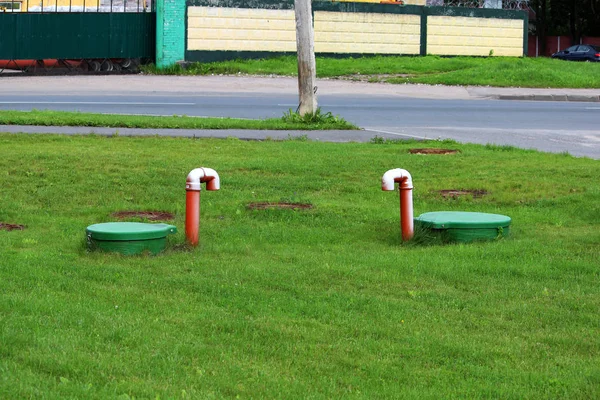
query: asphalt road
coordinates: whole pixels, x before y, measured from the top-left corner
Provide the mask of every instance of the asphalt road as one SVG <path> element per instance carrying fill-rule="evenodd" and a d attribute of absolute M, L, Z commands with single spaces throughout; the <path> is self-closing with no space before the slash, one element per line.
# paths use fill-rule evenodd
<path fill-rule="evenodd" d="M 375 136 L 402 138 L 453 139 L 461 142 L 502 144 L 553 152 L 568 152 L 574 155 L 600 159 L 600 103 L 585 102 L 521 101 L 493 100 L 489 91 L 438 87 L 425 87 L 395 88 L 391 85 L 372 85 L 347 82 L 321 81 L 319 85 L 319 104 L 323 110 L 339 115 L 365 129 L 367 135 L 360 135 L 360 141 Z M 186 80 L 176 77 L 136 77 L 129 77 L 133 83 L 127 87 L 127 77 L 80 77 L 65 79 L 61 77 L 48 77 L 32 80 L 0 80 L 0 109 L 29 110 L 33 109 L 70 110 L 89 112 L 159 115 L 177 115 L 252 118 L 280 117 L 286 110 L 297 108 L 297 91 L 294 79 L 280 79 L 216 77 Z M 195 136 L 203 136 L 199 131 Z"/>

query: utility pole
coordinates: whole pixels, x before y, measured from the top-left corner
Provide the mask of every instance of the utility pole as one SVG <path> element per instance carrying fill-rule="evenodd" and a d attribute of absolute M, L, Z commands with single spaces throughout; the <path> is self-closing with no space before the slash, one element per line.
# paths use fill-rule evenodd
<path fill-rule="evenodd" d="M 317 111 L 316 80 L 316 65 L 314 51 L 314 35 L 311 6 L 311 0 L 295 0 L 296 39 L 297 43 L 298 72 L 299 94 L 299 104 L 298 111 L 300 115 L 313 114 Z"/>

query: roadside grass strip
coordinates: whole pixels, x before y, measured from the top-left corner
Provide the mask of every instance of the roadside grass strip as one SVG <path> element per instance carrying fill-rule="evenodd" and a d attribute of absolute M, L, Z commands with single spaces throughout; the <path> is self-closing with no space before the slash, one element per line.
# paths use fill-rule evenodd
<path fill-rule="evenodd" d="M 261 120 L 245 119 L 183 116 L 152 116 L 121 114 L 108 114 L 39 110 L 25 111 L 18 111 L 0 110 L 0 125 L 24 125 L 57 126 L 115 127 L 130 128 L 181 129 L 242 129 L 265 130 L 356 130 L 358 127 L 329 112 L 322 112 L 319 108 L 315 113 L 303 118 L 291 110 L 281 117 Z"/>
<path fill-rule="evenodd" d="M 600 398 L 600 186 L 598 161 L 500 146 L 461 145 L 454 142 L 374 141 L 370 143 L 326 143 L 293 140 L 276 141 L 0 134 L 0 222 L 24 228 L 0 231 L 0 398 L 21 398 L 286 398 Z M 485 243 L 443 244 L 421 240 L 404 243 L 400 240 L 398 193 L 381 191 L 381 175 L 390 168 L 406 168 L 413 176 L 415 216 L 430 211 L 473 211 L 505 214 L 512 218 L 511 236 Z M 157 256 L 129 256 L 86 251 L 85 232 L 87 225 L 115 220 L 114 213 L 129 211 L 168 213 L 179 233 L 169 236 L 166 251 Z M 199 248 L 184 245 L 185 175 L 196 167 L 213 167 L 221 176 L 221 191 L 203 192 Z M 459 150 L 452 154 L 410 154 L 415 147 Z M 284 209 L 248 205 L 286 202 L 311 206 Z"/>
<path fill-rule="evenodd" d="M 397 84 L 410 83 L 453 85 L 471 85 L 501 87 L 558 88 L 600 88 L 600 63 L 581 63 L 545 58 L 489 57 L 443 57 L 430 55 L 425 57 L 403 56 L 379 56 L 355 58 L 316 58 L 316 75 L 321 78 L 334 78 L 376 82 L 385 82 Z M 297 58 L 292 56 L 281 56 L 268 59 L 256 60 L 240 60 L 209 63 L 193 63 L 184 69 L 179 65 L 162 70 L 152 66 L 144 67 L 144 72 L 152 74 L 183 75 L 232 75 L 239 74 L 297 76 Z"/>

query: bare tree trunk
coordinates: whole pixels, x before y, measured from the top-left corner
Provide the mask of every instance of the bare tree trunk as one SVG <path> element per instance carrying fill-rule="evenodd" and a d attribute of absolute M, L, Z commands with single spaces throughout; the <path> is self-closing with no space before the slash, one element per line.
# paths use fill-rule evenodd
<path fill-rule="evenodd" d="M 312 16 L 310 0 L 295 0 L 295 12 L 298 66 L 299 100 L 300 101 L 298 111 L 300 115 L 313 114 L 317 111 L 316 83 L 316 65 L 314 51 L 314 34 L 312 22 Z"/>

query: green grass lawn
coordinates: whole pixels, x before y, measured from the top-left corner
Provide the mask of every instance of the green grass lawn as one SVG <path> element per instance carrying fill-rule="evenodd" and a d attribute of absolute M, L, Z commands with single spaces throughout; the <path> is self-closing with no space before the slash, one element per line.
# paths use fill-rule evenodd
<path fill-rule="evenodd" d="M 257 141 L 0 134 L 0 222 L 26 225 L 24 230 L 0 231 L 0 399 L 44 398 L 135 399 L 216 398 L 500 398 L 504 399 L 555 398 L 591 399 L 600 397 L 600 164 L 596 160 L 492 146 L 461 145 L 451 142 L 322 143 L 307 141 Z M 431 245 L 400 242 L 398 193 L 380 191 L 380 177 L 390 168 L 405 168 L 413 174 L 415 215 L 431 211 L 454 210 L 507 214 L 512 217 L 511 237 L 486 243 Z M 179 233 L 171 237 L 167 251 L 158 256 L 127 256 L 86 252 L 84 235 L 87 225 L 114 220 L 111 213 L 126 210 L 171 212 Z M 191 250 L 184 245 L 185 177 L 191 169 L 203 166 L 214 168 L 221 175 L 221 191 L 202 193 L 201 246 Z M 248 203 L 288 201 L 311 203 L 312 210 L 249 210 Z M 440 189 L 474 189 L 488 191 L 484 197 L 443 198 Z M 441 147 L 461 150 L 455 155 L 412 155 L 407 150 L 417 147 Z"/>
<path fill-rule="evenodd" d="M 319 108 L 315 114 L 302 117 L 291 110 L 287 112 L 280 118 L 262 119 L 264 120 L 252 119 L 176 116 L 157 116 L 106 114 L 42 110 L 22 111 L 0 110 L 0 125 L 29 125 L 52 126 L 78 126 L 99 127 L 177 129 L 240 129 L 275 130 L 354 130 L 359 128 L 330 112 L 324 113 Z"/>
<path fill-rule="evenodd" d="M 600 88 L 600 63 L 580 63 L 544 58 L 486 57 L 444 57 L 434 56 L 418 57 L 376 56 L 359 58 L 329 58 L 317 57 L 316 62 L 317 76 L 322 78 L 337 77 L 375 82 L 437 84 L 450 85 L 472 85 L 502 87 L 568 88 Z M 158 74 L 185 74 L 196 75 L 219 74 L 284 75 L 293 76 L 297 75 L 297 59 L 293 55 L 261 60 L 242 60 L 208 63 L 194 63 L 184 70 L 179 65 L 159 71 L 152 66 L 144 68 L 144 72 Z"/>

